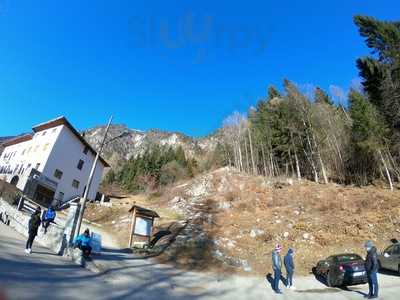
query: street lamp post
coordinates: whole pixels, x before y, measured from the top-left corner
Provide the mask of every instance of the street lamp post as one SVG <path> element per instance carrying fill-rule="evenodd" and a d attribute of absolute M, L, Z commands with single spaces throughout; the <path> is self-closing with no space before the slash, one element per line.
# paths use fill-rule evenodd
<path fill-rule="evenodd" d="M 80 232 L 83 217 L 86 206 L 87 199 L 90 189 L 95 171 L 97 164 L 106 141 L 107 136 L 113 117 L 111 116 L 107 125 L 103 139 L 99 149 L 97 152 L 88 180 L 84 194 L 80 204 L 81 204 L 75 233 L 75 236 L 78 236 Z"/>

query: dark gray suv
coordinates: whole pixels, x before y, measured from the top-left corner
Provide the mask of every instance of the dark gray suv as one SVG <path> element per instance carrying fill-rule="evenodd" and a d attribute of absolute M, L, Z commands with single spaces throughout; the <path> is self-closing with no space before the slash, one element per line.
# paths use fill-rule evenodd
<path fill-rule="evenodd" d="M 378 255 L 378 259 L 380 267 L 380 268 L 395 271 L 399 273 L 400 273 L 400 243 L 398 242 L 394 244 L 393 244 L 387 248 L 381 253 Z"/>

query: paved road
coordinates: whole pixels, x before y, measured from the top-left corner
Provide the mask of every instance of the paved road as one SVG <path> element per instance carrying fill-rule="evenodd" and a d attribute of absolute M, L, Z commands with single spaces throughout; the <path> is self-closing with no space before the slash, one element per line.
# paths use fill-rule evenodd
<path fill-rule="evenodd" d="M 28 299 L 103 299 L 122 300 L 126 299 L 161 300 L 173 299 L 182 300 L 208 300 L 221 299 L 225 300 L 240 299 L 252 300 L 269 299 L 320 299 L 362 299 L 367 286 L 355 287 L 348 291 L 337 289 L 328 288 L 311 277 L 300 278 L 296 279 L 297 291 L 284 291 L 284 295 L 277 296 L 272 293 L 269 283 L 263 278 L 215 275 L 209 275 L 177 270 L 171 267 L 157 264 L 151 260 L 134 260 L 129 255 L 115 251 L 107 251 L 96 262 L 99 268 L 104 268 L 105 272 L 101 274 L 95 274 L 72 264 L 67 260 L 53 254 L 45 248 L 34 246 L 34 254 L 28 255 L 23 252 L 25 239 L 8 227 L 0 223 L 0 286 L 6 289 L 8 296 L 7 300 Z M 400 293 L 400 277 L 394 276 L 380 275 L 382 300 L 398 300 Z"/>

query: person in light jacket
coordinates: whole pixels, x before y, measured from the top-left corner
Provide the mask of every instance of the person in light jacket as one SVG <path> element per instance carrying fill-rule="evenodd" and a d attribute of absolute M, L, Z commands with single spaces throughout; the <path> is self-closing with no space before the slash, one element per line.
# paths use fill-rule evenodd
<path fill-rule="evenodd" d="M 75 247 L 79 248 L 81 250 L 84 257 L 89 257 L 91 254 L 92 248 L 91 244 L 92 240 L 91 238 L 89 229 L 86 229 L 84 233 L 78 236 L 75 240 Z"/>
<path fill-rule="evenodd" d="M 282 292 L 279 288 L 279 283 L 281 276 L 282 261 L 280 253 L 281 253 L 282 248 L 280 244 L 275 245 L 275 249 L 272 253 L 272 263 L 274 274 L 273 287 L 274 291 L 278 294 L 282 294 Z"/>
<path fill-rule="evenodd" d="M 294 269 L 295 269 L 293 257 L 294 253 L 293 249 L 289 248 L 289 249 L 285 257 L 284 258 L 284 264 L 286 269 L 287 275 L 287 288 L 291 289 L 295 289 L 295 287 L 293 285 L 293 279 Z"/>

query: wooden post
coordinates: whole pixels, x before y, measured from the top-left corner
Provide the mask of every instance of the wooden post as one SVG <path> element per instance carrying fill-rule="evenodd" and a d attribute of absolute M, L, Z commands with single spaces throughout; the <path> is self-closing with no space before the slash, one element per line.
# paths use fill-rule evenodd
<path fill-rule="evenodd" d="M 132 246 L 133 239 L 133 235 L 135 231 L 136 215 L 136 208 L 135 206 L 132 214 L 131 228 L 130 231 L 129 248 L 133 247 Z"/>
<path fill-rule="evenodd" d="M 150 246 L 151 238 L 153 233 L 154 225 L 154 217 L 152 217 L 152 220 L 151 231 L 148 238 L 148 243 Z"/>

